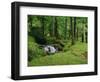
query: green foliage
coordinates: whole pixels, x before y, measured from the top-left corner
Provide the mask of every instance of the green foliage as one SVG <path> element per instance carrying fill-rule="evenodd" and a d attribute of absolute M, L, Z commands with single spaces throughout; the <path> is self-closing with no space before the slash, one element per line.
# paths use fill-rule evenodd
<path fill-rule="evenodd" d="M 45 44 L 54 44 L 56 40 L 56 38 L 54 37 L 46 37 L 46 39 L 47 43 Z"/>
<path fill-rule="evenodd" d="M 58 51 L 62 51 L 63 50 L 63 46 L 60 46 L 62 45 L 55 43 L 57 44 L 52 45 L 58 49 Z"/>
<path fill-rule="evenodd" d="M 65 45 L 65 42 L 63 40 L 57 39 L 54 37 L 47 37 L 46 39 L 47 43 L 45 43 L 51 45 L 55 47 L 60 51 L 62 51 Z"/>
<path fill-rule="evenodd" d="M 37 57 L 44 56 L 47 54 L 43 51 L 43 49 L 39 47 L 39 46 L 31 36 L 29 36 L 28 39 L 28 60 L 30 61 L 35 58 Z"/>
<path fill-rule="evenodd" d="M 71 40 L 67 41 L 66 45 L 64 46 L 63 51 L 65 52 L 69 50 L 71 46 L 71 41 L 69 41 Z"/>
<path fill-rule="evenodd" d="M 87 62 L 87 58 L 84 58 L 86 57 L 82 54 L 87 51 L 87 47 L 86 44 L 82 43 L 79 43 L 78 41 L 78 43 L 70 47 L 68 51 L 64 52 L 55 53 L 54 55 L 48 55 L 43 57 L 37 58 L 28 63 L 29 66 L 42 66 L 47 65 L 45 66 L 50 65 L 71 65 L 82 64 L 86 64 Z M 87 54 L 88 53 L 84 54 L 87 55 Z"/>
<path fill-rule="evenodd" d="M 87 56 L 87 38 L 88 30 L 88 18 L 86 17 L 80 17 L 62 16 L 51 16 L 33 15 L 28 15 L 28 56 L 29 66 L 44 65 L 55 65 L 62 64 L 60 65 L 67 64 L 82 64 L 87 63 L 87 59 L 84 59 L 83 55 Z M 44 53 L 43 46 L 46 45 L 51 45 L 58 49 L 58 52 L 54 53 L 55 54 L 48 56 L 45 51 Z"/>

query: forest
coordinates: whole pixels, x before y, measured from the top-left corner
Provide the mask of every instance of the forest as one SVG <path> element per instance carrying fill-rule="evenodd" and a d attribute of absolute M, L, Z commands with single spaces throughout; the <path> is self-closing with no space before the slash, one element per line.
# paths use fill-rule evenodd
<path fill-rule="evenodd" d="M 28 15 L 27 18 L 28 18 L 27 22 L 28 30 L 28 66 L 40 66 L 57 65 L 72 65 L 83 64 L 87 64 L 88 58 L 88 50 L 87 52 L 88 44 L 88 19 L 87 17 L 83 17 L 65 16 L 54 16 L 36 15 Z"/>

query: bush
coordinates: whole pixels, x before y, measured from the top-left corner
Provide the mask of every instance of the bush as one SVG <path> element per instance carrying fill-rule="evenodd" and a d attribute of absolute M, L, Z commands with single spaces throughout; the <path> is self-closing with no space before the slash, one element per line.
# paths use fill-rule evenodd
<path fill-rule="evenodd" d="M 41 49 L 37 43 L 35 41 L 33 37 L 29 36 L 28 41 L 28 61 L 30 61 L 34 58 L 46 55 L 46 54 L 43 49 Z"/>
<path fill-rule="evenodd" d="M 62 51 L 65 45 L 65 41 L 58 39 L 57 39 L 54 37 L 49 37 L 45 39 L 47 40 L 47 46 L 49 44 L 54 46 L 54 47 L 58 49 L 58 51 Z"/>
<path fill-rule="evenodd" d="M 56 42 L 54 43 L 56 43 L 63 47 L 65 46 L 65 44 L 63 40 L 56 40 Z"/>
<path fill-rule="evenodd" d="M 63 49 L 63 47 L 59 44 L 53 44 L 53 45 L 58 51 L 62 51 Z"/>
<path fill-rule="evenodd" d="M 56 38 L 54 37 L 46 37 L 46 44 L 54 44 L 56 40 Z"/>
<path fill-rule="evenodd" d="M 69 43 L 67 42 L 63 49 L 63 51 L 68 51 L 70 49 L 71 45 L 70 41 Z"/>
<path fill-rule="evenodd" d="M 28 61 L 31 61 L 33 58 L 32 50 L 28 49 Z"/>
<path fill-rule="evenodd" d="M 45 44 L 46 42 L 45 36 L 43 34 L 41 30 L 41 28 L 37 27 L 31 28 L 31 31 L 29 32 L 29 36 L 30 35 L 34 38 L 36 43 L 41 44 Z"/>
<path fill-rule="evenodd" d="M 65 44 L 65 42 L 63 40 L 55 38 L 56 37 L 46 37 L 47 44 L 53 44 L 57 43 L 61 45 L 62 46 L 66 45 Z"/>

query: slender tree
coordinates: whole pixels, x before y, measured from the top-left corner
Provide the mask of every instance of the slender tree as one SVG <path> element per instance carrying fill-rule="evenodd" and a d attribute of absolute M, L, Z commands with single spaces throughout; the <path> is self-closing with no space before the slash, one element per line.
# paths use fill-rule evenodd
<path fill-rule="evenodd" d="M 85 33 L 86 38 L 85 36 L 86 42 L 87 44 L 87 30 Z"/>
<path fill-rule="evenodd" d="M 57 23 L 57 17 L 55 17 L 55 22 L 54 33 L 56 38 L 58 38 L 58 23 L 57 25 L 58 21 Z"/>
<path fill-rule="evenodd" d="M 84 26 L 86 26 L 85 37 L 85 41 L 87 44 L 88 40 L 88 35 L 87 28 L 87 24 Z"/>
<path fill-rule="evenodd" d="M 77 26 L 77 31 L 76 38 L 78 42 L 78 34 L 79 30 Z"/>
<path fill-rule="evenodd" d="M 84 19 L 83 18 L 81 19 L 82 23 L 82 42 L 84 42 L 85 38 L 85 28 Z"/>
<path fill-rule="evenodd" d="M 65 19 L 65 33 L 64 34 L 66 40 L 67 38 L 67 16 Z"/>
<path fill-rule="evenodd" d="M 78 25 L 75 26 L 77 26 L 76 31 L 76 40 L 78 41 L 79 29 Z M 77 18 L 76 24 L 77 24 L 79 19 Z"/>
<path fill-rule="evenodd" d="M 52 25 L 53 27 L 52 23 L 53 25 L 52 21 L 52 17 L 50 17 L 51 19 L 49 27 L 49 33 L 51 37 L 53 36 L 52 31 Z"/>
<path fill-rule="evenodd" d="M 72 38 L 71 37 L 72 41 L 72 45 L 74 45 L 74 34 L 73 23 L 73 17 L 70 17 L 70 25 Z"/>
<path fill-rule="evenodd" d="M 55 34 L 55 17 L 53 15 L 52 20 L 52 36 L 56 35 Z"/>
<path fill-rule="evenodd" d="M 76 40 L 76 17 L 74 17 L 74 43 Z"/>
<path fill-rule="evenodd" d="M 45 31 L 44 26 L 44 22 L 45 24 L 44 20 L 44 16 L 41 16 L 40 20 L 41 18 L 41 26 L 43 37 L 44 35 L 44 29 Z"/>
<path fill-rule="evenodd" d="M 84 42 L 84 34 L 82 32 L 82 42 Z"/>

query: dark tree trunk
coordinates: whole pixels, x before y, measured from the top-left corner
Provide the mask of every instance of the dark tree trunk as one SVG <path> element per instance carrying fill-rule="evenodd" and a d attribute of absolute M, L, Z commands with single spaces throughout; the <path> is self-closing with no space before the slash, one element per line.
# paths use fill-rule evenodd
<path fill-rule="evenodd" d="M 57 17 L 55 17 L 55 24 L 54 33 L 56 38 L 58 38 L 58 28 L 57 21 Z"/>
<path fill-rule="evenodd" d="M 55 36 L 55 17 L 53 15 L 52 20 L 52 36 Z"/>
<path fill-rule="evenodd" d="M 78 42 L 79 30 L 78 25 L 76 28 L 76 39 Z M 76 18 L 76 23 L 77 25 L 78 18 Z"/>
<path fill-rule="evenodd" d="M 86 44 L 88 42 L 87 39 L 88 35 L 87 37 L 87 32 L 85 32 L 85 34 Z"/>
<path fill-rule="evenodd" d="M 41 26 L 43 37 L 44 35 L 44 17 L 40 18 L 43 20 L 41 20 L 42 24 L 42 28 Z"/>
<path fill-rule="evenodd" d="M 74 40 L 76 40 L 76 17 L 74 17 Z"/>
<path fill-rule="evenodd" d="M 82 20 L 82 42 L 85 42 L 85 29 L 84 20 Z"/>
<path fill-rule="evenodd" d="M 49 27 L 49 33 L 51 37 L 53 36 L 52 31 L 52 21 Z"/>
<path fill-rule="evenodd" d="M 70 25 L 72 38 L 71 37 L 72 41 L 72 45 L 74 45 L 74 34 L 73 23 L 73 19 L 74 18 L 70 17 L 70 22 L 71 24 Z"/>
<path fill-rule="evenodd" d="M 76 37 L 78 41 L 78 26 L 77 28 L 77 34 Z"/>
<path fill-rule="evenodd" d="M 67 18 L 65 18 L 65 34 L 64 32 L 65 36 L 64 34 L 66 40 L 67 38 Z"/>
<path fill-rule="evenodd" d="M 30 20 L 30 25 L 32 29 L 32 17 Z"/>
<path fill-rule="evenodd" d="M 53 27 L 53 16 L 52 18 L 51 16 L 52 20 L 49 27 L 49 33 L 52 38 L 53 35 L 53 29 L 52 31 Z"/>
<path fill-rule="evenodd" d="M 84 34 L 82 32 L 82 42 L 84 42 Z"/>

